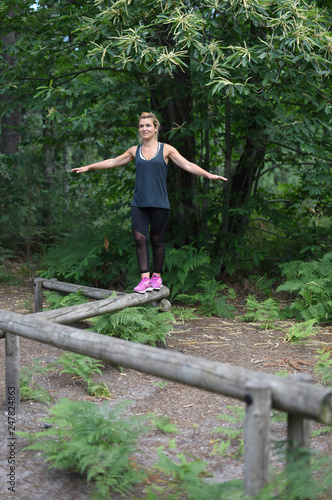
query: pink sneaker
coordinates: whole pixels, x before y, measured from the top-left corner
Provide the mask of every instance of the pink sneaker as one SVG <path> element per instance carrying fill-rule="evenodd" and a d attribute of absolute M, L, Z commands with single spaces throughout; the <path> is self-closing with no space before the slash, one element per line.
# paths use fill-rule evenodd
<path fill-rule="evenodd" d="M 134 291 L 140 293 L 144 293 L 147 291 L 152 291 L 153 289 L 152 283 L 149 278 L 143 276 L 140 282 L 134 289 Z"/>
<path fill-rule="evenodd" d="M 162 287 L 163 286 L 161 277 L 158 275 L 154 273 L 150 281 L 151 281 L 152 287 L 153 285 L 153 290 L 160 290 Z"/>

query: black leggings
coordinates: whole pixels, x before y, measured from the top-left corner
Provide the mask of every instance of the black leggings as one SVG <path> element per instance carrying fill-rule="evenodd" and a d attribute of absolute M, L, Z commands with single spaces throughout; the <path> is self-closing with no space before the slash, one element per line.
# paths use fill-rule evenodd
<path fill-rule="evenodd" d="M 136 207 L 132 207 L 132 226 L 136 247 L 136 251 L 139 269 L 141 273 L 146 273 L 150 271 L 149 250 L 148 246 L 149 240 L 149 226 L 150 228 L 150 236 L 153 258 L 153 272 L 158 273 L 162 273 L 165 256 L 165 250 L 163 241 L 170 210 L 161 208 L 147 207 L 142 208 Z"/>

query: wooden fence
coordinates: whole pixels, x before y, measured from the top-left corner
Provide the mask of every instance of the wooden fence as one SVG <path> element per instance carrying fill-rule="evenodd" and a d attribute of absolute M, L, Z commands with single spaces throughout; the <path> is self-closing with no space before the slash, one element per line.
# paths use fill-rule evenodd
<path fill-rule="evenodd" d="M 246 403 L 244 474 L 245 493 L 250 496 L 255 494 L 268 482 L 270 442 L 269 438 L 270 410 L 274 408 L 288 413 L 288 442 L 291 449 L 308 447 L 310 442 L 310 429 L 309 420 L 316 420 L 327 425 L 332 421 L 332 391 L 325 387 L 312 384 L 307 375 L 294 375 L 288 379 L 239 367 L 138 344 L 67 326 L 65 324 L 144 303 L 152 302 L 157 306 L 168 309 L 170 305 L 167 299 L 170 290 L 164 287 L 159 291 L 143 294 L 121 294 L 80 305 L 26 315 L 0 310 L 0 329 L 6 332 L 6 409 L 13 403 L 7 388 L 16 387 L 16 413 L 19 409 L 19 335 L 31 339 L 67 350 L 85 355 L 167 379 L 239 399 Z M 36 308 L 41 307 L 41 294 L 44 283 L 39 279 L 36 283 Z M 63 287 L 63 283 L 48 279 L 45 288 L 59 289 Z M 106 292 L 84 287 L 86 295 Z M 71 284 L 71 291 L 80 288 Z"/>

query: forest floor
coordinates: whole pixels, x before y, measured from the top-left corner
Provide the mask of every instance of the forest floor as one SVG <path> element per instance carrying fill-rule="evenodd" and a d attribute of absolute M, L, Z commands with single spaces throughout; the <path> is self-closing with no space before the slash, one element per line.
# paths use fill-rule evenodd
<path fill-rule="evenodd" d="M 105 365 L 101 377 L 96 375 L 95 380 L 106 382 L 111 393 L 109 404 L 113 405 L 125 400 L 132 401 L 125 412 L 140 415 L 152 412 L 158 415 L 167 416 L 179 431 L 171 434 L 166 434 L 152 427 L 140 440 L 139 445 L 143 453 L 137 456 L 137 464 L 148 471 L 157 460 L 157 449 L 163 445 L 166 454 L 174 460 L 179 452 L 205 460 L 207 468 L 217 482 L 224 482 L 243 477 L 243 456 L 237 457 L 238 441 L 232 441 L 232 445 L 224 455 L 213 453 L 216 445 L 226 439 L 219 433 L 212 433 L 215 428 L 228 424 L 217 417 L 224 414 L 234 415 L 237 408 L 245 406 L 240 401 L 155 377 L 129 369 Z M 176 323 L 168 337 L 168 352 L 175 351 L 224 363 L 269 373 L 309 373 L 317 383 L 313 367 L 317 361 L 317 350 L 325 346 L 331 346 L 331 327 L 320 328 L 318 334 L 305 344 L 293 344 L 284 340 L 291 323 L 276 321 L 272 329 L 267 330 L 257 323 L 245 323 L 239 318 L 244 312 L 248 287 L 240 283 L 234 286 L 238 294 L 235 303 L 238 317 L 234 319 L 207 317 Z M 0 402 L 1 412 L 0 499 L 39 500 L 84 500 L 89 498 L 93 491 L 93 484 L 87 484 L 85 479 L 73 473 L 48 467 L 39 452 L 22 449 L 28 443 L 20 436 L 15 443 L 15 494 L 8 490 L 7 477 L 8 471 L 8 424 L 5 412 L 5 354 L 4 341 L 2 338 L 0 354 Z M 89 397 L 83 383 L 67 374 L 52 372 L 47 375 L 40 375 L 36 382 L 46 388 L 56 403 L 62 398 L 74 400 L 88 399 L 100 404 L 101 400 Z M 29 279 L 25 285 L 8 285 L 0 283 L 0 309 L 26 314 L 34 310 L 33 282 Z M 54 347 L 21 338 L 20 345 L 20 367 L 29 367 L 37 357 L 45 366 L 60 357 L 62 351 Z M 46 405 L 32 401 L 21 401 L 21 415 L 16 420 L 16 429 L 29 432 L 42 430 L 49 409 Z M 332 454 L 332 435 L 330 431 L 312 438 L 311 448 L 325 454 Z M 287 429 L 285 420 L 271 419 L 271 442 L 285 441 Z M 144 497 L 144 484 L 126 498 Z M 279 468 L 281 464 L 276 452 L 271 451 L 271 465 Z M 312 430 L 324 429 L 323 425 L 312 421 Z M 176 440 L 176 450 L 170 446 L 170 439 Z M 236 424 L 238 429 L 244 426 L 242 422 Z"/>

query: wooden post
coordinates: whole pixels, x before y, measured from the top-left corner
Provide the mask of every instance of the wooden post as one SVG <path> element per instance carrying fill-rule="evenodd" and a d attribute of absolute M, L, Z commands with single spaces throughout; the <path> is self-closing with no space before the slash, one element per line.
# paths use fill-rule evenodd
<path fill-rule="evenodd" d="M 19 336 L 6 332 L 5 338 L 6 360 L 6 410 L 8 413 L 8 417 L 13 417 L 19 415 L 20 409 L 20 378 L 19 355 Z"/>
<path fill-rule="evenodd" d="M 246 384 L 247 395 L 246 396 L 246 420 L 245 425 L 244 456 L 244 486 L 245 494 L 249 496 L 254 496 L 269 482 L 269 462 L 270 440 L 270 421 L 271 399 L 271 388 L 267 383 L 261 380 L 252 380 Z"/>
<path fill-rule="evenodd" d="M 287 478 L 289 491 L 292 491 L 293 481 L 293 475 L 292 470 L 294 466 L 302 471 L 303 483 L 308 484 L 308 489 L 311 481 L 310 460 L 310 454 L 309 450 L 310 446 L 310 431 L 311 423 L 308 419 L 298 414 L 288 413 L 287 416 L 287 446 L 286 457 L 287 463 L 286 470 L 289 475 Z M 290 383 L 300 381 L 310 383 L 312 379 L 311 375 L 302 373 L 297 373 L 289 375 Z"/>
<path fill-rule="evenodd" d="M 310 421 L 307 419 L 295 414 L 288 413 L 287 429 L 288 452 L 293 453 L 302 448 L 310 449 Z M 297 374 L 292 374 L 287 378 L 296 381 L 301 381 L 309 383 L 312 382 L 312 378 L 309 374 L 299 373 Z"/>
<path fill-rule="evenodd" d="M 43 300 L 42 293 L 43 279 L 41 278 L 36 278 L 34 281 L 34 287 L 35 307 L 35 311 L 36 313 L 41 311 L 43 307 Z"/>

